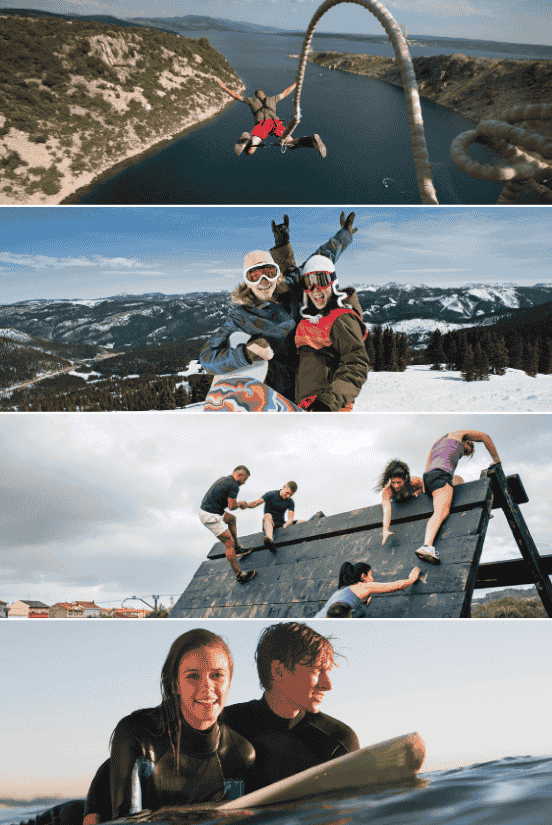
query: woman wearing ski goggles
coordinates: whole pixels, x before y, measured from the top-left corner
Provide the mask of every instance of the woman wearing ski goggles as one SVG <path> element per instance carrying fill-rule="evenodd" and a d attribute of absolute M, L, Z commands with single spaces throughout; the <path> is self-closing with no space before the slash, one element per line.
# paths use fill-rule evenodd
<path fill-rule="evenodd" d="M 302 282 L 303 291 L 308 292 L 312 292 L 317 287 L 324 289 L 331 285 L 332 281 L 336 278 L 335 272 L 315 271 L 303 275 Z"/>

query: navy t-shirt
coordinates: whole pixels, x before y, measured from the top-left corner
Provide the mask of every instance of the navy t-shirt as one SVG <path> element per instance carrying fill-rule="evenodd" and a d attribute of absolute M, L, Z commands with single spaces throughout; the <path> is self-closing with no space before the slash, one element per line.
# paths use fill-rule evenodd
<path fill-rule="evenodd" d="M 237 499 L 240 486 L 233 476 L 231 475 L 219 479 L 212 485 L 203 498 L 201 505 L 203 511 L 219 515 L 223 515 L 228 504 L 228 499 Z"/>
<path fill-rule="evenodd" d="M 261 498 L 265 501 L 264 512 L 272 515 L 275 528 L 280 527 L 284 524 L 286 511 L 295 512 L 295 506 L 292 498 L 284 499 L 280 496 L 280 490 L 276 490 L 265 493 Z"/>

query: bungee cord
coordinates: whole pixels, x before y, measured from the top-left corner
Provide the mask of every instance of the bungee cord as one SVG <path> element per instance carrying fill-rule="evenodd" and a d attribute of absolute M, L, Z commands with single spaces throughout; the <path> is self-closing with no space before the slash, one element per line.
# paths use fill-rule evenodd
<path fill-rule="evenodd" d="M 482 120 L 474 130 L 466 131 L 455 138 L 450 147 L 451 159 L 460 170 L 473 177 L 491 181 L 507 181 L 497 204 L 513 204 L 528 184 L 542 195 L 552 199 L 552 140 L 529 128 L 528 122 L 552 120 L 552 104 L 532 104 L 527 106 L 516 106 L 502 113 L 499 120 Z M 417 81 L 407 42 L 401 28 L 387 9 L 377 0 L 326 0 L 315 13 L 307 29 L 299 62 L 294 101 L 295 112 L 279 141 L 283 147 L 301 120 L 300 101 L 307 61 L 315 29 L 322 16 L 333 7 L 345 2 L 361 5 L 376 16 L 387 34 L 394 49 L 404 92 L 419 193 L 423 204 L 438 204 L 426 142 Z M 467 147 L 476 142 L 483 143 L 508 163 L 499 165 L 481 164 L 469 156 Z"/>

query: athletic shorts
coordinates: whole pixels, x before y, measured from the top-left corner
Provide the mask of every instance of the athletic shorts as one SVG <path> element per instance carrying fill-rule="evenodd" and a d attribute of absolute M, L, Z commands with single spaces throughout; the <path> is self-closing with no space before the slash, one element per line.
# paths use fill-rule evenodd
<path fill-rule="evenodd" d="M 285 127 L 282 121 L 268 119 L 270 120 L 265 120 L 255 126 L 251 132 L 251 137 L 256 136 L 263 140 L 267 138 L 271 133 L 278 137 L 280 137 L 285 132 Z"/>
<path fill-rule="evenodd" d="M 217 538 L 228 529 L 228 525 L 223 519 L 222 515 L 215 514 L 200 510 L 200 519 L 203 525 L 209 529 Z"/>
<path fill-rule="evenodd" d="M 431 495 L 434 491 L 448 485 L 452 486 L 453 478 L 452 474 L 441 469 L 435 469 L 423 475 L 424 488 L 426 493 Z"/>

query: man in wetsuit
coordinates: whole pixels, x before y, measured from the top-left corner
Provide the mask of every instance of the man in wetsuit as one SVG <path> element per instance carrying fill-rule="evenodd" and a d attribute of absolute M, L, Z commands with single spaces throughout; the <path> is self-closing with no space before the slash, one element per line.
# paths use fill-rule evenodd
<path fill-rule="evenodd" d="M 267 492 L 260 498 L 252 502 L 246 503 L 246 507 L 252 509 L 264 503 L 263 529 L 265 533 L 264 544 L 274 554 L 277 550 L 273 540 L 273 532 L 275 528 L 285 528 L 296 523 L 302 523 L 302 520 L 295 520 L 295 503 L 291 497 L 297 490 L 297 483 L 289 480 L 281 489 Z M 288 512 L 287 520 L 285 520 L 285 513 Z"/>
<path fill-rule="evenodd" d="M 251 553 L 253 549 L 244 551 L 238 540 L 235 516 L 227 510 L 245 509 L 246 503 L 237 501 L 240 486 L 246 482 L 250 475 L 249 470 L 241 464 L 228 476 L 218 479 L 207 492 L 202 500 L 200 512 L 200 521 L 224 544 L 226 557 L 236 576 L 238 583 L 245 584 L 255 576 L 256 570 L 241 571 L 238 563 L 237 556 L 243 558 Z"/>
<path fill-rule="evenodd" d="M 266 628 L 261 635 L 256 652 L 257 669 L 260 681 L 265 691 L 261 699 L 225 707 L 223 715 L 226 724 L 248 740 L 255 747 L 256 756 L 253 779 L 246 783 L 246 793 L 273 783 L 337 757 L 359 749 L 358 739 L 354 731 L 344 723 L 319 711 L 326 692 L 331 690 L 330 672 L 334 664 L 335 652 L 329 640 L 305 624 L 293 622 L 276 624 Z"/>
<path fill-rule="evenodd" d="M 475 447 L 474 442 L 482 442 L 491 456 L 493 465 L 501 462 L 492 439 L 485 433 L 473 430 L 459 430 L 450 432 L 433 444 L 426 465 L 423 481 L 426 493 L 433 498 L 433 514 L 427 524 L 424 545 L 415 551 L 418 557 L 433 564 L 440 564 L 439 554 L 433 545 L 437 533 L 444 520 L 448 517 L 453 498 L 453 487 L 463 483 L 463 478 L 453 475 L 459 461 L 463 456 L 472 457 Z"/>
<path fill-rule="evenodd" d="M 251 133 L 244 132 L 235 147 L 235 152 L 238 156 L 245 150 L 248 155 L 253 155 L 258 145 L 271 134 L 281 138 L 285 130 L 283 122 L 277 117 L 276 110 L 277 103 L 283 99 L 292 92 L 296 85 L 296 82 L 276 96 L 267 96 L 263 90 L 258 89 L 252 98 L 244 97 L 228 88 L 219 79 L 218 84 L 230 95 L 235 99 L 248 105 L 252 111 L 255 121 L 255 126 Z M 316 134 L 311 136 L 287 140 L 285 145 L 291 149 L 304 148 L 315 148 L 322 157 L 326 157 L 326 149 L 319 136 Z"/>

